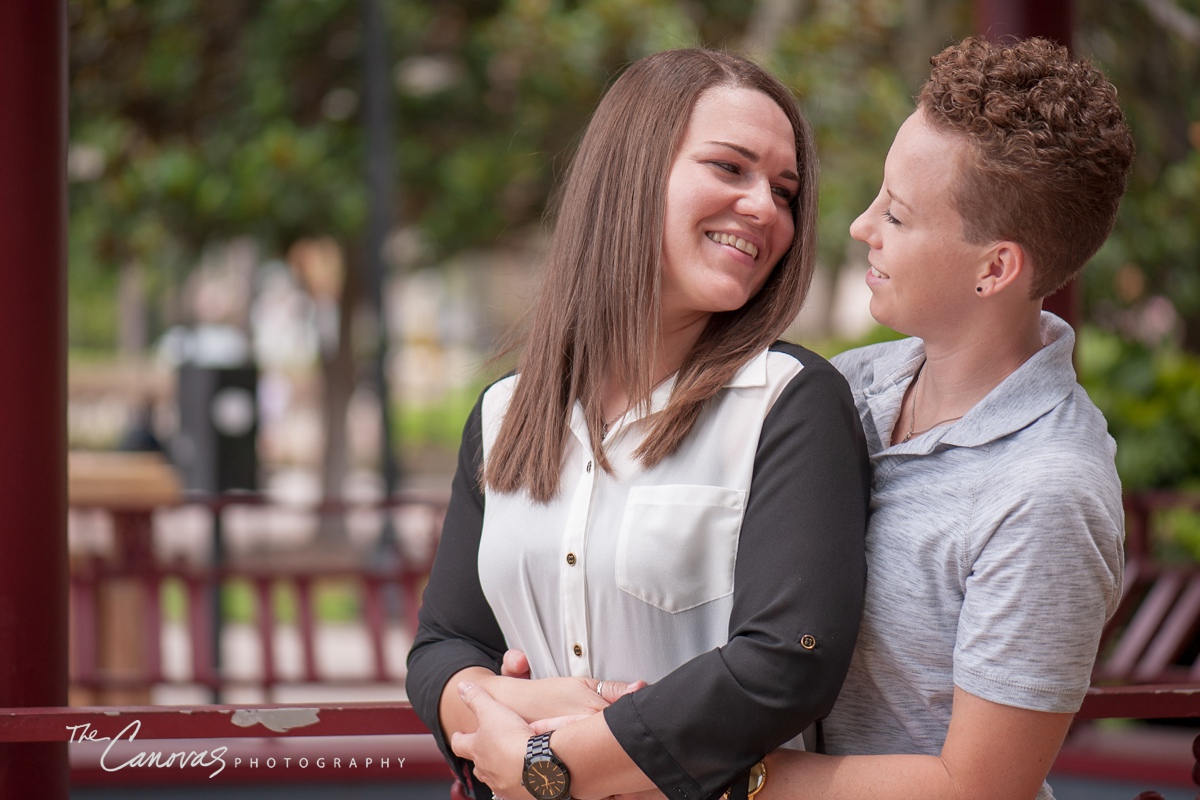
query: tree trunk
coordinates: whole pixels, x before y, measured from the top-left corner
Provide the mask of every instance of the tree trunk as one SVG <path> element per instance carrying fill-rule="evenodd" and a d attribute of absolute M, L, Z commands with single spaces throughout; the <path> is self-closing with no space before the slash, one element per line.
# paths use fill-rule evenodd
<path fill-rule="evenodd" d="M 122 263 L 119 269 L 117 294 L 118 326 L 118 352 L 123 358 L 139 358 L 144 352 L 148 343 L 146 319 L 147 314 L 143 267 L 137 259 L 131 259 Z"/>
<path fill-rule="evenodd" d="M 362 284 L 361 260 L 358 253 L 351 251 L 344 259 L 345 275 L 338 303 L 336 344 L 331 348 L 321 347 L 322 419 L 325 436 L 323 457 L 320 466 L 321 497 L 326 502 L 342 500 L 349 467 L 347 413 L 355 382 L 356 370 L 354 331 Z M 344 512 L 336 510 L 321 516 L 316 545 L 325 550 L 345 550 L 348 546 Z"/>

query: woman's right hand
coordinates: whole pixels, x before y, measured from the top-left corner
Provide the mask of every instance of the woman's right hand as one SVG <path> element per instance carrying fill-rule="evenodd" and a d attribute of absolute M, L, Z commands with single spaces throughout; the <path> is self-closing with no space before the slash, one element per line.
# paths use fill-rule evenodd
<path fill-rule="evenodd" d="M 640 680 L 630 683 L 590 678 L 552 678 L 529 680 L 530 672 L 528 659 L 523 651 L 511 648 L 504 655 L 500 679 L 488 686 L 489 692 L 530 722 L 555 717 L 588 715 L 600 711 L 624 695 L 644 687 L 646 683 Z M 513 679 L 526 682 L 523 686 L 504 679 Z"/>
<path fill-rule="evenodd" d="M 578 677 L 557 677 L 532 680 L 502 676 L 479 682 L 493 697 L 519 714 L 528 722 L 554 717 L 588 715 L 601 711 L 621 696 L 643 687 L 646 683 L 639 681 L 631 684 Z"/>
<path fill-rule="evenodd" d="M 531 678 L 531 670 L 528 659 L 524 651 L 517 649 L 510 649 L 505 652 L 502 662 L 501 675 L 514 678 L 527 679 Z"/>

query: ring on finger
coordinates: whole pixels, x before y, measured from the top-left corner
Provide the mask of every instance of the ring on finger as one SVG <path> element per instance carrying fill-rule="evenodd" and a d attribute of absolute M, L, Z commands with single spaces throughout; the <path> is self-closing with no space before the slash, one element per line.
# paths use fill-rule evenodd
<path fill-rule="evenodd" d="M 598 696 L 603 697 L 603 688 L 605 681 L 601 680 L 596 687 L 596 692 Z"/>

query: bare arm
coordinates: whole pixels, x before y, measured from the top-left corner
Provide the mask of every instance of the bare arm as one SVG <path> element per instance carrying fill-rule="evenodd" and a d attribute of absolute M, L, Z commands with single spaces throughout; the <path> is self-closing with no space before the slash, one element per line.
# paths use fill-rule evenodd
<path fill-rule="evenodd" d="M 826 800 L 1004 800 L 1035 798 L 1051 767 L 1074 715 L 1024 710 L 987 701 L 956 687 L 948 734 L 940 755 L 827 756 L 793 751 L 778 751 L 767 757 L 768 779 L 760 800 L 788 800 L 805 797 L 820 797 Z"/>

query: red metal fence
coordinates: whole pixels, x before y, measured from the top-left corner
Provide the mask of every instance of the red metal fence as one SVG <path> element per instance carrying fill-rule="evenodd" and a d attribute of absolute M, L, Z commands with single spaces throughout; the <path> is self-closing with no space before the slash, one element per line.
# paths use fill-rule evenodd
<path fill-rule="evenodd" d="M 1155 556 L 1154 547 L 1161 515 L 1181 511 L 1200 512 L 1200 494 L 1156 491 L 1130 494 L 1126 498 L 1127 539 L 1126 548 L 1127 559 L 1121 605 L 1107 627 L 1093 677 L 1099 683 L 1152 683 L 1200 685 L 1200 659 L 1196 656 L 1200 641 L 1200 566 L 1193 562 L 1169 563 Z"/>
<path fill-rule="evenodd" d="M 249 685 L 268 689 L 283 684 L 394 684 L 403 680 L 403 667 L 388 655 L 388 631 L 412 635 L 420 595 L 440 533 L 447 498 L 441 493 L 404 493 L 387 502 L 332 503 L 304 506 L 270 502 L 260 494 L 191 499 L 154 509 L 78 508 L 72 511 L 106 515 L 111 529 L 104 545 L 71 558 L 71 685 L 99 696 L 118 690 L 142 690 L 169 684 L 188 684 L 216 689 Z M 1165 563 L 1152 549 L 1160 514 L 1184 509 L 1200 512 L 1200 495 L 1153 491 L 1127 497 L 1127 565 L 1120 607 L 1105 632 L 1094 676 L 1097 684 L 1200 684 L 1200 568 L 1194 563 Z M 382 553 L 376 545 L 359 546 L 357 556 L 337 560 L 328 554 L 297 558 L 295 541 L 260 547 L 252 557 L 238 554 L 216 540 L 229 533 L 229 516 L 236 512 L 259 515 L 241 526 L 269 528 L 271 515 L 306 515 L 314 520 L 370 514 L 368 541 L 377 536 L 387 514 L 400 534 L 394 547 Z M 353 676 L 332 674 L 320 664 L 318 640 L 321 622 L 315 599 L 320 588 L 334 582 L 350 588 L 352 612 L 370 650 L 363 669 Z M 249 598 L 249 617 L 239 626 L 254 639 L 256 671 L 232 671 L 216 657 L 224 626 L 217 596 L 238 584 Z M 171 544 L 179 532 L 171 520 L 161 516 L 187 509 L 199 512 L 207 521 L 198 548 L 193 535 L 193 558 L 183 558 Z M 174 613 L 189 653 L 187 669 L 164 670 L 164 630 L 169 614 Z M 299 664 L 280 665 L 280 633 L 292 634 L 300 652 Z M 279 619 L 279 596 L 286 596 L 293 619 Z M 174 588 L 175 604 L 168 610 L 168 588 Z M 229 553 L 218 564 L 210 554 Z"/>
<path fill-rule="evenodd" d="M 236 687 L 260 687 L 268 698 L 272 689 L 282 685 L 403 685 L 402 657 L 389 656 L 389 632 L 398 631 L 410 637 L 416 626 L 416 613 L 445 510 L 446 498 L 442 493 L 404 493 L 385 503 L 324 503 L 309 507 L 271 503 L 259 494 L 189 499 L 177 505 L 145 510 L 77 508 L 72 513 L 106 514 L 108 525 L 102 546 L 74 556 L 71 574 L 71 680 L 75 698 L 148 702 L 153 687 L 189 685 L 221 691 Z M 227 533 L 230 513 L 257 514 L 262 525 L 269 515 L 307 516 L 315 528 L 319 520 L 367 513 L 378 531 L 388 514 L 402 534 L 395 545 L 381 551 L 378 545 L 298 556 L 294 544 L 262 548 L 251 556 L 212 556 L 231 549 L 215 540 Z M 338 673 L 321 664 L 319 591 L 333 583 L 349 592 L 350 623 L 362 633 L 368 649 L 365 665 L 354 674 Z M 241 585 L 248 598 L 249 616 L 236 626 L 253 640 L 252 669 L 233 669 L 228 654 L 220 655 L 223 636 L 232 626 L 223 614 L 220 596 Z M 163 516 L 191 509 L 207 518 L 208 529 L 198 549 L 203 559 L 155 555 L 170 551 L 177 532 Z M 186 641 L 170 640 L 187 651 L 186 668 L 166 669 L 163 653 L 171 615 Z M 290 634 L 299 651 L 299 664 L 280 664 L 281 634 Z M 280 597 L 286 598 L 292 620 L 279 619 Z M 198 550 L 192 535 L 192 555 Z"/>
<path fill-rule="evenodd" d="M 249 759 L 306 754 L 369 760 L 352 775 L 357 781 L 387 775 L 388 755 L 362 737 L 421 734 L 426 731 L 405 702 L 272 704 L 271 690 L 282 685 L 401 687 L 403 665 L 388 657 L 389 632 L 411 636 L 420 592 L 440 530 L 446 498 L 439 494 L 406 494 L 384 503 L 281 506 L 256 495 L 193 499 L 157 510 L 93 509 L 84 513 L 108 516 L 106 544 L 73 559 L 71 582 L 73 690 L 103 699 L 180 684 L 225 691 L 248 685 L 262 690 L 262 705 L 153 706 L 126 699 L 120 705 L 0 710 L 0 742 L 84 742 L 87 733 L 114 738 L 136 719 L 137 746 L 127 741 L 116 746 L 122 764 L 142 751 L 146 740 L 186 741 L 187 750 L 161 749 L 163 754 L 211 752 L 219 740 L 239 740 L 227 749 Z M 1200 496 L 1159 493 L 1129 497 L 1128 565 L 1121 607 L 1106 633 L 1091 689 L 1057 767 L 1075 773 L 1175 783 L 1188 771 L 1200 786 L 1196 739 L 1189 763 L 1156 766 L 1145 759 L 1115 757 L 1094 744 L 1089 721 L 1112 718 L 1153 719 L 1200 718 L 1200 671 L 1194 651 L 1200 622 L 1200 571 L 1195 564 L 1169 565 L 1156 558 L 1150 546 L 1159 514 L 1168 509 L 1200 509 Z M 376 526 L 388 514 L 402 531 L 396 551 L 379 566 L 291 558 L 287 546 L 250 558 L 235 552 L 223 563 L 163 556 L 178 531 L 168 515 L 189 508 L 207 520 L 209 538 L 219 536 L 230 514 L 373 515 Z M 367 661 L 357 676 L 333 675 L 321 668 L 316 587 L 333 579 L 355 587 L 356 626 L 369 644 Z M 238 623 L 256 645 L 258 669 L 251 674 L 237 673 L 215 656 L 224 622 L 215 597 L 236 583 L 248 588 L 250 615 Z M 427 736 L 402 748 L 410 760 L 400 779 L 443 778 L 449 775 Z M 161 781 L 160 770 L 124 770 L 119 776 L 104 771 L 94 758 L 85 765 L 72 760 L 76 783 Z M 163 631 L 171 615 L 186 637 L 187 669 L 171 671 L 164 666 Z M 300 658 L 287 669 L 278 657 L 280 631 L 287 628 L 298 643 Z M 170 771 L 173 782 L 208 779 L 203 757 L 186 769 Z M 291 619 L 283 621 L 276 612 L 280 592 L 293 597 Z M 294 739 L 333 736 L 318 748 L 296 749 Z M 280 780 L 281 772 L 258 772 L 259 781 Z M 166 587 L 174 585 L 176 604 L 168 609 Z M 219 552 L 210 541 L 201 543 L 200 552 Z M 104 649 L 114 638 L 123 644 L 113 653 Z"/>
<path fill-rule="evenodd" d="M 302 773 L 306 779 L 352 778 L 361 780 L 388 775 L 398 780 L 451 779 L 448 770 L 429 741 L 385 749 L 354 746 L 354 737 L 424 734 L 426 730 L 406 702 L 251 706 L 33 708 L 0 710 L 0 742 L 94 742 L 93 763 L 82 769 L 76 767 L 73 780 L 77 785 L 91 783 L 190 783 L 209 780 L 226 770 L 243 780 L 280 781 L 287 772 L 241 769 L 242 762 L 278 760 L 281 771 L 287 758 L 292 777 Z M 1082 720 L 1113 718 L 1200 718 L 1200 687 L 1093 687 L 1078 716 Z M 317 749 L 262 748 L 261 741 L 293 739 L 300 737 L 342 737 L 340 744 Z M 301 759 L 359 759 L 353 773 L 307 770 Z M 382 759 L 403 758 L 403 771 L 397 776 Z M 105 739 L 125 739 L 104 761 Z M 1091 774 L 1130 778 L 1130 774 L 1106 772 L 1102 767 Z M 1147 800 L 1160 797 L 1154 792 L 1144 792 L 1137 797 Z M 1200 776 L 1193 767 L 1193 779 L 1200 786 Z M 157 763 L 148 763 L 149 755 L 157 753 Z M 175 754 L 179 763 L 163 764 Z"/>

